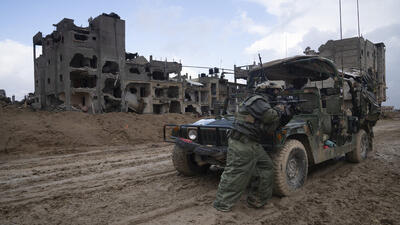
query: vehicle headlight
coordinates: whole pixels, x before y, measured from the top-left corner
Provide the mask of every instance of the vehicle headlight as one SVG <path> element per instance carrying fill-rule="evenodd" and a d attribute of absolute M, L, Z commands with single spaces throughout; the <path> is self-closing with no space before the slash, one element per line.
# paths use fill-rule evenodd
<path fill-rule="evenodd" d="M 197 130 L 191 129 L 190 131 L 189 129 L 188 135 L 189 139 L 194 140 L 197 138 Z"/>

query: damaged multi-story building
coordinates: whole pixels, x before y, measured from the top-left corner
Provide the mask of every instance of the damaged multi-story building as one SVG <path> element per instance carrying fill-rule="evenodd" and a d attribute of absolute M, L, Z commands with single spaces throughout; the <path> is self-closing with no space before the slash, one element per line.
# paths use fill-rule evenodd
<path fill-rule="evenodd" d="M 198 79 L 190 80 L 187 76 L 181 76 L 182 63 L 154 60 L 150 55 L 149 60 L 135 53 L 127 53 L 125 49 L 125 22 L 115 13 L 103 14 L 93 19 L 89 18 L 89 25 L 85 27 L 76 26 L 73 20 L 65 18 L 55 25 L 55 31 L 44 37 L 40 31 L 33 38 L 35 91 L 35 106 L 39 108 L 47 108 L 61 105 L 67 110 L 79 109 L 86 112 L 97 113 L 116 111 L 133 111 L 141 113 L 181 113 L 185 112 L 210 113 L 215 113 L 219 106 L 230 96 L 228 92 L 235 93 L 244 90 L 244 85 L 229 82 L 218 74 L 200 75 Z M 229 99 L 228 104 L 234 104 L 238 99 Z M 42 54 L 37 53 L 38 46 L 41 46 Z"/>
<path fill-rule="evenodd" d="M 318 55 L 332 60 L 337 66 L 337 68 L 345 73 L 357 76 L 363 76 L 372 81 L 374 89 L 373 92 L 378 103 L 380 104 L 386 101 L 386 80 L 385 57 L 386 48 L 384 43 L 374 43 L 362 37 L 354 37 L 338 40 L 329 40 L 318 48 L 318 52 L 311 50 L 309 47 L 303 52 L 308 55 Z M 333 85 L 333 81 L 331 84 L 326 83 L 323 85 Z"/>
<path fill-rule="evenodd" d="M 224 113 L 225 107 L 227 112 L 235 112 L 239 103 L 244 99 L 247 90 L 245 84 L 240 84 L 236 82 L 230 82 L 224 78 L 224 72 L 219 74 L 219 68 L 209 69 L 209 74 L 202 73 L 197 76 L 199 78 L 186 80 L 184 82 L 185 97 L 184 102 L 186 109 L 193 107 L 197 107 L 196 111 L 209 112 L 212 114 L 218 114 Z"/>

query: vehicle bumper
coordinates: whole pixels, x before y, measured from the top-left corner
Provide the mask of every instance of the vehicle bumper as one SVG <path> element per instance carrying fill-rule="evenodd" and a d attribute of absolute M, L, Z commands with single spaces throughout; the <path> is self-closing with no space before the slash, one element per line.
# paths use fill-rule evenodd
<path fill-rule="evenodd" d="M 176 138 L 175 140 L 175 144 L 179 147 L 185 150 L 189 153 L 193 153 L 202 156 L 218 157 L 221 156 L 226 155 L 226 154 L 228 147 L 226 146 L 218 146 L 220 147 L 212 146 L 204 146 L 196 143 L 188 139 L 180 138 Z"/>

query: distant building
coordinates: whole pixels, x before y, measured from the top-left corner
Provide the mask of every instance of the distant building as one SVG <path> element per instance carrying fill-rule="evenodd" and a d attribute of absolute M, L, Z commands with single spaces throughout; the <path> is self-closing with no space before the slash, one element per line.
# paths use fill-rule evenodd
<path fill-rule="evenodd" d="M 375 89 L 374 91 L 377 101 L 381 103 L 386 101 L 386 85 L 385 52 L 386 51 L 384 43 L 374 43 L 361 37 L 354 37 L 340 40 L 330 40 L 319 47 L 318 51 L 320 56 L 330 59 L 336 64 L 338 69 L 342 69 L 346 72 L 354 72 L 357 74 L 362 76 L 367 75 L 373 80 Z"/>
<path fill-rule="evenodd" d="M 381 111 L 384 112 L 394 112 L 395 110 L 394 106 L 381 106 Z"/>

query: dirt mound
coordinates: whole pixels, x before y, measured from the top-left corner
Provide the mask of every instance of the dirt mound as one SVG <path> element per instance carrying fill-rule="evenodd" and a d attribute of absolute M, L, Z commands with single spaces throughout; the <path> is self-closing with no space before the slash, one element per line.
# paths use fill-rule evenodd
<path fill-rule="evenodd" d="M 387 119 L 385 120 L 392 119 L 399 120 L 400 118 L 400 111 L 394 111 L 390 112 L 383 112 L 382 114 L 382 118 Z"/>
<path fill-rule="evenodd" d="M 77 112 L 58 112 L 34 111 L 11 105 L 3 105 L 0 108 L 0 152 L 7 153 L 15 153 L 23 151 L 34 151 L 45 148 L 52 148 L 57 147 L 70 148 L 85 146 L 108 146 L 138 144 L 148 142 L 158 142 L 162 141 L 163 133 L 162 128 L 165 123 L 186 123 L 194 121 L 198 119 L 192 115 L 173 114 L 153 115 L 140 115 L 132 113 L 111 113 L 94 115 Z"/>

